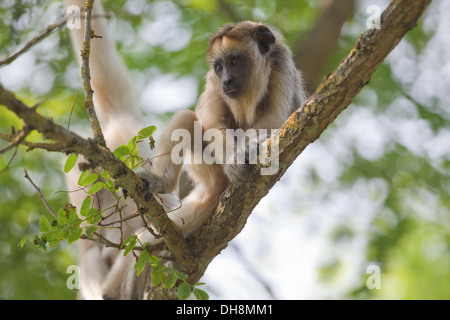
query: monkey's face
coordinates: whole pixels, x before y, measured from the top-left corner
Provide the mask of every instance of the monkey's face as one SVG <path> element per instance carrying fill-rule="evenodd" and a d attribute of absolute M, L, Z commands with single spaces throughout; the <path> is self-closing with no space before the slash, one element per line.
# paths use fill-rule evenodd
<path fill-rule="evenodd" d="M 245 91 L 245 84 L 249 81 L 250 65 L 249 59 L 244 53 L 237 50 L 233 50 L 221 57 L 217 57 L 214 62 L 213 67 L 216 74 L 221 82 L 223 93 L 231 99 L 235 99 L 242 95 Z"/>
<path fill-rule="evenodd" d="M 270 69 L 267 62 L 270 56 L 269 53 L 275 41 L 275 36 L 265 25 L 248 21 L 239 23 L 235 25 L 222 27 L 212 38 L 209 45 L 207 57 L 211 68 L 215 75 L 215 79 L 211 79 L 216 87 L 221 89 L 223 95 L 230 99 L 239 99 L 256 100 L 265 90 L 267 86 Z"/>

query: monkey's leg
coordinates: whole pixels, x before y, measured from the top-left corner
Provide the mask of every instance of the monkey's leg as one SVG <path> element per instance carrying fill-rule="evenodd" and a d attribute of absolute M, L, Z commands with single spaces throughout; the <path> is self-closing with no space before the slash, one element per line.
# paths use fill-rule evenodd
<path fill-rule="evenodd" d="M 227 179 L 223 176 L 214 175 L 216 177 L 208 176 L 208 180 L 200 180 L 195 176 L 195 186 L 188 196 L 182 200 L 181 207 L 168 213 L 169 217 L 175 222 L 183 236 L 187 237 L 198 229 L 204 224 L 219 201 L 220 196 L 227 186 Z M 207 174 L 212 169 L 210 165 L 199 165 L 204 167 L 200 169 L 198 165 L 195 165 L 196 170 L 202 170 L 202 174 Z M 216 184 L 212 185 L 208 182 L 214 181 L 214 179 Z M 187 173 L 192 174 L 191 168 L 189 168 Z"/>

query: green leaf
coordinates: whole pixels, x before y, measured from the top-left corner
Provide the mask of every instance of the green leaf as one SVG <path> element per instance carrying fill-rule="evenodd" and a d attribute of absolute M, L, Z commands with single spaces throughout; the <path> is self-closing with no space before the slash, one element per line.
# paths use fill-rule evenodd
<path fill-rule="evenodd" d="M 70 244 L 74 243 L 76 241 L 81 237 L 82 233 L 82 229 L 78 226 L 73 226 L 73 227 L 69 229 L 70 234 L 69 232 L 67 239 L 67 242 Z"/>
<path fill-rule="evenodd" d="M 74 167 L 76 163 L 78 158 L 78 154 L 73 153 L 71 154 L 70 154 L 65 163 L 64 168 L 64 172 L 66 173 L 70 172 L 73 167 Z"/>
<path fill-rule="evenodd" d="M 101 176 L 105 179 L 109 179 L 110 175 L 108 171 L 104 170 L 101 171 Z"/>
<path fill-rule="evenodd" d="M 83 187 L 87 186 L 93 183 L 98 180 L 98 175 L 96 174 L 89 174 L 89 175 L 84 178 L 83 178 L 81 182 L 79 182 L 79 185 Z"/>
<path fill-rule="evenodd" d="M 93 226 L 88 226 L 85 231 L 86 236 L 91 239 L 93 238 L 93 233 L 97 231 L 97 227 Z"/>
<path fill-rule="evenodd" d="M 80 176 L 78 181 L 78 185 L 82 186 L 81 185 L 81 183 L 85 177 L 89 174 L 90 170 L 85 170 Z"/>
<path fill-rule="evenodd" d="M 92 198 L 89 196 L 85 198 L 81 206 L 80 213 L 80 215 L 85 217 L 86 216 L 89 214 L 91 208 L 92 202 Z"/>
<path fill-rule="evenodd" d="M 48 220 L 45 216 L 41 216 L 39 220 L 40 230 L 41 233 L 45 233 L 50 231 L 50 224 Z"/>
<path fill-rule="evenodd" d="M 142 272 L 143 271 L 148 259 L 149 254 L 148 251 L 144 250 L 140 255 L 134 267 L 134 268 L 136 271 L 138 277 Z"/>
<path fill-rule="evenodd" d="M 99 214 L 99 210 L 96 208 L 91 208 L 88 213 L 87 215 L 87 219 L 86 219 L 89 224 L 95 224 L 99 222 L 101 218 L 101 214 Z"/>
<path fill-rule="evenodd" d="M 100 181 L 95 183 L 89 188 L 88 193 L 92 195 L 93 194 L 97 193 L 98 192 L 104 187 L 104 183 Z"/>
<path fill-rule="evenodd" d="M 184 282 L 180 284 L 177 289 L 177 295 L 180 300 L 185 300 L 190 296 L 191 292 L 191 286 L 189 283 L 185 282 Z"/>
<path fill-rule="evenodd" d="M 204 291 L 200 289 L 196 288 L 194 288 L 193 292 L 197 300 L 209 300 L 209 295 Z"/>
<path fill-rule="evenodd" d="M 143 129 L 139 131 L 138 136 L 139 140 L 140 139 L 146 138 L 152 135 L 156 130 L 156 126 L 148 126 L 150 127 L 143 128 Z"/>
<path fill-rule="evenodd" d="M 156 287 L 163 283 L 166 278 L 165 269 L 165 267 L 161 265 L 156 265 L 158 266 L 154 266 L 151 273 L 151 278 L 152 284 L 155 288 Z"/>
<path fill-rule="evenodd" d="M 66 214 L 66 210 L 65 212 L 64 208 L 60 208 L 57 213 L 57 222 L 59 226 L 65 226 L 67 222 Z"/>
<path fill-rule="evenodd" d="M 135 240 L 137 240 L 137 236 L 135 235 L 130 235 L 132 236 L 128 236 L 123 242 L 121 246 L 121 248 L 122 248 Z"/>
<path fill-rule="evenodd" d="M 178 279 L 175 274 L 174 272 L 170 272 L 167 276 L 163 283 L 163 287 L 166 289 L 170 289 L 173 288 L 176 283 Z"/>
<path fill-rule="evenodd" d="M 123 255 L 125 256 L 134 249 L 135 246 L 137 242 L 137 236 L 135 235 L 131 235 L 133 236 L 129 236 L 123 243 L 121 247 L 123 248 L 125 245 L 126 247 Z"/>
<path fill-rule="evenodd" d="M 189 275 L 180 272 L 176 270 L 174 270 L 174 272 L 177 278 L 183 280 L 183 281 L 187 280 L 188 276 Z"/>
<path fill-rule="evenodd" d="M 62 230 L 60 229 L 46 234 L 45 237 L 50 247 L 52 248 L 58 244 L 62 239 L 61 234 L 62 234 Z"/>
<path fill-rule="evenodd" d="M 129 154 L 131 155 L 135 154 L 137 144 L 137 140 L 138 140 L 136 136 L 132 137 L 128 143 L 128 146 L 127 144 L 129 151 L 128 155 Z"/>
<path fill-rule="evenodd" d="M 66 213 L 66 219 L 67 219 L 66 223 L 70 223 L 81 222 L 81 221 L 78 217 L 77 213 L 76 212 L 76 207 L 75 207 L 71 204 L 69 203 L 65 205 L 64 209 Z"/>
<path fill-rule="evenodd" d="M 161 263 L 162 259 L 161 258 L 157 258 L 155 255 L 151 255 L 149 258 L 149 262 L 152 266 L 156 266 Z"/>
<path fill-rule="evenodd" d="M 20 248 L 23 248 L 28 238 L 29 237 L 24 237 L 18 244 L 17 246 Z"/>
<path fill-rule="evenodd" d="M 34 236 L 33 239 L 33 243 L 38 246 L 42 248 L 43 249 L 45 250 L 43 251 L 47 251 L 46 245 L 43 241 L 39 236 Z"/>
<path fill-rule="evenodd" d="M 130 154 L 130 150 L 128 146 L 122 145 L 121 145 L 113 152 L 116 157 L 119 158 L 123 157 L 129 154 Z"/>

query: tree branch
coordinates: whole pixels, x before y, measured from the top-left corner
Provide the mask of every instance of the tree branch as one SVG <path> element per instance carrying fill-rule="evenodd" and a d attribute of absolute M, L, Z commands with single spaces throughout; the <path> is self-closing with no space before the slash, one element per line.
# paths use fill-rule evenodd
<path fill-rule="evenodd" d="M 73 15 L 72 13 L 71 15 L 67 15 L 60 19 L 58 21 L 51 25 L 46 28 L 46 30 L 26 43 L 20 50 L 0 60 L 0 66 L 8 64 L 12 62 L 18 58 L 18 57 L 29 49 L 36 44 L 50 35 L 53 31 L 57 29 L 66 23 L 68 19 L 72 17 Z"/>
<path fill-rule="evenodd" d="M 12 148 L 17 146 L 23 143 L 26 137 L 30 132 L 29 126 L 26 123 L 23 128 L 20 130 L 11 135 L 4 134 L 0 133 L 0 139 L 11 142 L 10 143 L 10 144 L 0 150 L 0 154 L 2 154 L 8 151 Z"/>
<path fill-rule="evenodd" d="M 344 23 L 347 20 L 354 9 L 355 0 L 332 0 L 323 10 L 319 16 L 315 24 L 304 39 L 298 42 L 294 49 L 294 57 L 296 65 L 302 72 L 305 83 L 307 87 L 307 92 L 313 92 L 316 87 L 318 77 L 324 65 L 332 51 L 335 47 L 339 39 L 341 30 Z"/>
<path fill-rule="evenodd" d="M 83 155 L 91 164 L 94 167 L 100 167 L 108 171 L 114 179 L 118 186 L 126 189 L 133 198 L 140 213 L 146 216 L 154 226 L 157 232 L 163 236 L 167 246 L 180 266 L 182 272 L 188 272 L 193 264 L 194 258 L 191 253 L 191 249 L 173 222 L 165 213 L 154 197 L 149 201 L 144 200 L 147 192 L 146 186 L 140 178 L 121 161 L 115 157 L 110 150 L 99 145 L 91 139 L 85 139 L 48 119 L 39 114 L 34 108 L 30 108 L 8 91 L 0 84 L 0 104 L 4 105 L 27 123 L 31 130 L 35 129 L 43 134 L 44 138 L 53 140 L 62 145 L 66 153 L 75 153 Z"/>
<path fill-rule="evenodd" d="M 225 13 L 231 21 L 235 22 L 236 23 L 243 20 L 232 5 L 231 5 L 225 0 L 216 0 L 219 8 L 220 10 L 218 11 Z"/>
<path fill-rule="evenodd" d="M 84 40 L 81 52 L 81 59 L 82 63 L 81 70 L 81 77 L 82 77 L 85 94 L 84 106 L 86 110 L 93 130 L 94 136 L 94 140 L 102 147 L 106 148 L 106 144 L 101 128 L 100 123 L 97 117 L 96 112 L 94 107 L 93 96 L 94 91 L 93 90 L 90 82 L 91 78 L 90 71 L 89 59 L 90 53 L 90 42 L 92 37 L 96 37 L 91 27 L 92 12 L 93 8 L 94 0 L 87 0 L 84 6 L 84 10 L 86 15 L 85 22 L 85 29 Z"/>
<path fill-rule="evenodd" d="M 57 215 L 53 210 L 45 199 L 40 189 L 32 180 L 28 174 L 27 170 L 25 169 L 24 168 L 25 177 L 31 184 L 35 189 L 39 195 L 42 201 L 46 207 L 49 212 L 56 218 L 57 218 Z"/>

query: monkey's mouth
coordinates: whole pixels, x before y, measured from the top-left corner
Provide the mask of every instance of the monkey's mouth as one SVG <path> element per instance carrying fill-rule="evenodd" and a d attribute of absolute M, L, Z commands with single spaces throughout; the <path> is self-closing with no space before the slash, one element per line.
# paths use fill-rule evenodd
<path fill-rule="evenodd" d="M 224 90 L 224 92 L 228 97 L 232 99 L 237 98 L 240 94 L 241 90 L 238 88 L 232 88 Z"/>

